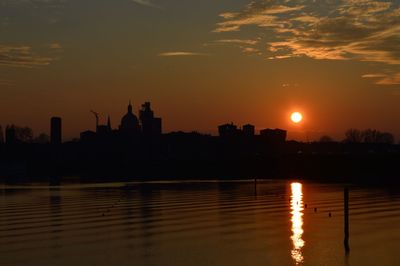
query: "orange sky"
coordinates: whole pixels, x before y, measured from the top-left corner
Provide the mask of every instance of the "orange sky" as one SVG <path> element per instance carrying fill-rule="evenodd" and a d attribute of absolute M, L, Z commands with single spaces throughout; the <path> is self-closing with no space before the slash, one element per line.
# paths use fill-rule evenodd
<path fill-rule="evenodd" d="M 179 130 L 216 133 L 217 125 L 231 121 L 239 125 L 252 122 L 259 129 L 270 127 L 287 129 L 291 138 L 314 139 L 324 134 L 340 139 L 347 128 L 373 128 L 394 133 L 395 137 L 400 137 L 400 38 L 400 10 L 398 4 L 388 1 L 287 1 L 202 1 L 90 0 L 86 1 L 58 0 L 42 1 L 0 0 L 0 125 L 14 124 L 33 127 L 35 133 L 48 132 L 50 116 L 57 115 L 63 117 L 64 137 L 69 138 L 78 137 L 81 130 L 93 129 L 94 119 L 89 110 L 101 112 L 104 123 L 107 115 L 111 115 L 113 127 L 118 127 L 120 118 L 125 112 L 129 99 L 133 101 L 136 112 L 143 101 L 151 101 L 157 116 L 162 116 L 164 132 Z M 304 123 L 295 126 L 289 119 L 292 110 L 304 113 Z"/>

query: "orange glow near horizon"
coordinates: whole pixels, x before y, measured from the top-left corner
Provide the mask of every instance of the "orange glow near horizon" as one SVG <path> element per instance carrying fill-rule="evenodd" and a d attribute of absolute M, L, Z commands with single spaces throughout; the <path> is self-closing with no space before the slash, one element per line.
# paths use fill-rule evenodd
<path fill-rule="evenodd" d="M 291 238 L 293 245 L 293 247 L 291 251 L 291 255 L 296 264 L 296 265 L 300 264 L 304 262 L 304 258 L 302 254 L 302 249 L 306 243 L 302 238 L 303 232 L 303 202 L 302 183 L 291 183 L 291 210 L 292 234 Z"/>
<path fill-rule="evenodd" d="M 50 135 L 50 117 L 62 117 L 63 141 L 69 141 L 80 138 L 80 133 L 88 130 L 95 131 L 95 119 L 90 110 L 98 111 L 100 124 L 105 125 L 110 115 L 112 129 L 118 129 L 130 98 L 136 117 L 142 103 L 150 101 L 155 115 L 161 118 L 163 132 L 197 132 L 208 135 L 218 135 L 218 126 L 232 122 L 239 126 L 252 123 L 256 129 L 277 128 L 288 130 L 288 140 L 305 141 L 317 141 L 324 135 L 340 140 L 345 138 L 345 132 L 352 128 L 361 130 L 370 128 L 391 133 L 400 141 L 400 54 L 398 50 L 399 44 L 400 19 L 388 24 L 384 18 L 398 17 L 400 1 L 368 1 L 375 4 L 382 3 L 378 12 L 370 12 L 371 5 L 359 1 L 290 1 L 224 1 L 201 1 L 201 9 L 178 1 L 145 0 L 109 1 L 91 5 L 92 14 L 103 14 L 107 9 L 107 19 L 96 19 L 81 11 L 87 8 L 86 1 L 24 0 L 0 0 L 2 38 L 0 42 L 0 123 L 3 133 L 7 125 L 32 128 L 34 137 L 44 134 Z M 354 9 L 363 14 L 363 19 L 349 19 Z M 333 43 L 341 43 L 345 41 L 347 45 L 332 47 Z M 313 21 L 323 20 L 327 28 Z M 347 22 L 345 29 L 337 20 Z M 74 31 L 75 25 L 86 25 Z M 347 37 L 349 28 L 355 33 Z M 326 9 L 333 11 L 326 17 Z M 359 36 L 363 36 L 362 50 Z M 274 23 L 264 22 L 270 18 Z"/>

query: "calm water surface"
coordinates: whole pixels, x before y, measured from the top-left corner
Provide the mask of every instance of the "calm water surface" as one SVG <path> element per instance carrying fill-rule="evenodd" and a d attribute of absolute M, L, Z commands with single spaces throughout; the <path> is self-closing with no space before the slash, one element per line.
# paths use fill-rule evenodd
<path fill-rule="evenodd" d="M 221 182 L 211 181 L 87 184 L 67 184 L 56 186 L 41 184 L 27 186 L 11 185 L 0 185 L 0 265 L 226 265 L 400 265 L 400 190 L 393 189 L 363 188 L 350 186 L 350 253 L 346 254 L 343 245 L 343 185 L 321 184 L 311 182 L 279 181 L 258 181 L 257 188 L 252 182 L 242 181 Z"/>

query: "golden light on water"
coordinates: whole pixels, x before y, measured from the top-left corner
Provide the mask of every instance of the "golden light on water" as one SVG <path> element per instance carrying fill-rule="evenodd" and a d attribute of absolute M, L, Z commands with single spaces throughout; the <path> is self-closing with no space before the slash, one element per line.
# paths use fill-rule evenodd
<path fill-rule="evenodd" d="M 291 210 L 292 234 L 291 239 L 293 243 L 293 247 L 291 251 L 291 255 L 296 264 L 301 264 L 304 260 L 302 253 L 302 248 L 304 247 L 305 243 L 302 237 L 304 231 L 302 227 L 303 225 L 303 202 L 302 183 L 291 183 Z"/>

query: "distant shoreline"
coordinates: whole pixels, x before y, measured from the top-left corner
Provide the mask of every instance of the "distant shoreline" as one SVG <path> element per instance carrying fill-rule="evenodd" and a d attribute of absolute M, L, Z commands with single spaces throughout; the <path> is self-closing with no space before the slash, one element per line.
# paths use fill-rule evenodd
<path fill-rule="evenodd" d="M 158 180 L 175 180 L 198 179 L 202 180 L 213 179 L 219 180 L 238 179 L 252 180 L 256 178 L 281 179 L 295 179 L 348 182 L 391 182 L 400 183 L 400 155 L 285 155 L 281 156 L 273 156 L 255 160 L 251 159 L 235 160 L 163 160 L 141 161 L 126 165 L 110 164 L 100 161 L 89 162 L 84 168 L 80 165 L 64 165 L 59 163 L 56 167 L 45 168 L 28 162 L 15 162 L 11 164 L 0 164 L 0 181 L 19 181 L 24 182 L 61 180 L 69 176 L 77 176 L 82 181 L 96 182 L 107 181 L 135 181 Z"/>
<path fill-rule="evenodd" d="M 54 180 L 67 176 L 79 176 L 83 180 L 146 180 L 157 179 L 161 180 L 200 179 L 244 179 L 265 178 L 278 179 L 297 178 L 304 179 L 373 182 L 400 182 L 400 145 L 376 144 L 353 144 L 332 142 L 326 143 L 270 142 L 222 139 L 186 138 L 181 137 L 173 141 L 163 141 L 157 145 L 133 144 L 114 145 L 100 144 L 69 143 L 58 145 L 25 144 L 17 145 L 0 145 L 0 180 L 19 180 L 23 182 L 29 182 L 37 180 Z"/>

